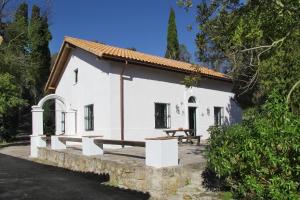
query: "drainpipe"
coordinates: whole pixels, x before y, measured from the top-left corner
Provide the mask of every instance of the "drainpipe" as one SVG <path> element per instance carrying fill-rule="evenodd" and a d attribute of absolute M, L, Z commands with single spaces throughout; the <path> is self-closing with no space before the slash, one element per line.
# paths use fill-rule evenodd
<path fill-rule="evenodd" d="M 124 80 L 123 76 L 125 71 L 125 67 L 126 67 L 128 63 L 126 59 L 125 64 L 122 69 L 120 76 L 120 112 L 121 128 L 121 140 L 124 141 Z M 123 143 L 122 146 L 123 147 L 124 147 Z"/>

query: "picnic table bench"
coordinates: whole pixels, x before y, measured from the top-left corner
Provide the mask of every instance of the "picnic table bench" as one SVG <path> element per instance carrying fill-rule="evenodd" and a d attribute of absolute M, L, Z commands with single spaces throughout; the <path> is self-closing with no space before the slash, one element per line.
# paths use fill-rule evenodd
<path fill-rule="evenodd" d="M 182 144 L 182 140 L 185 139 L 186 139 L 186 142 L 189 143 L 193 144 L 192 138 L 193 139 L 197 139 L 197 145 L 200 145 L 200 141 L 202 136 L 200 135 L 193 135 L 195 134 L 195 130 L 193 129 L 167 129 L 169 130 L 164 130 L 165 133 L 169 136 L 178 138 L 179 144 Z M 185 133 L 185 137 L 184 135 L 179 135 L 175 136 L 177 135 L 175 134 L 179 132 L 183 132 Z"/>

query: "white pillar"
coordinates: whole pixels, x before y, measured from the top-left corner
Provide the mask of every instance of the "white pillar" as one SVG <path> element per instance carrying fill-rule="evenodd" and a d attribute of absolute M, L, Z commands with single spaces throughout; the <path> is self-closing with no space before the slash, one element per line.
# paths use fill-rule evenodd
<path fill-rule="evenodd" d="M 36 136 L 41 135 L 43 135 L 43 111 L 44 111 L 41 107 L 37 106 L 32 106 L 32 135 Z"/>
<path fill-rule="evenodd" d="M 95 144 L 94 141 L 95 137 L 93 137 L 83 136 L 82 139 L 82 151 L 83 155 L 89 156 L 98 155 L 103 155 L 103 144 Z"/>
<path fill-rule="evenodd" d="M 38 156 L 38 147 L 46 147 L 46 136 L 39 136 L 31 135 L 31 142 L 30 151 L 31 149 L 30 153 L 30 157 L 37 158 Z"/>
<path fill-rule="evenodd" d="M 72 110 L 70 110 L 65 113 L 65 134 L 68 135 L 75 135 L 76 133 L 76 111 Z"/>
<path fill-rule="evenodd" d="M 51 136 L 51 149 L 56 150 L 61 150 L 66 149 L 66 142 L 62 142 L 59 138 L 59 136 Z"/>
<path fill-rule="evenodd" d="M 176 138 L 172 139 L 161 138 L 161 139 L 154 138 L 152 139 L 146 139 L 146 165 L 149 166 L 159 168 L 164 167 L 177 166 L 178 164 L 178 142 Z"/>

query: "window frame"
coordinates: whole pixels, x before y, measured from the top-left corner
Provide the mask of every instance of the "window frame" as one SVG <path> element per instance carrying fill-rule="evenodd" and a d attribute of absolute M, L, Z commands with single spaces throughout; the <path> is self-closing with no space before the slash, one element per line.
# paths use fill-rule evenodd
<path fill-rule="evenodd" d="M 61 112 L 61 129 L 62 133 L 65 133 L 65 115 L 66 117 L 65 113 L 66 114 L 65 112 Z"/>
<path fill-rule="evenodd" d="M 74 71 L 74 84 L 77 84 L 78 82 L 78 72 L 79 72 L 77 67 Z"/>
<path fill-rule="evenodd" d="M 94 129 L 94 104 L 90 104 L 85 106 L 84 107 L 84 123 L 85 131 L 93 131 Z M 88 109 L 92 108 L 91 109 L 91 110 Z"/>
<path fill-rule="evenodd" d="M 215 126 L 219 126 L 223 125 L 224 119 L 224 107 L 220 106 L 214 106 L 214 124 Z M 220 118 L 219 120 L 219 116 L 217 120 L 216 119 L 216 114 L 215 109 L 218 109 L 216 108 L 220 109 Z"/>
<path fill-rule="evenodd" d="M 154 102 L 154 125 L 155 129 L 170 129 L 171 127 L 171 114 L 170 107 L 171 109 L 170 103 Z M 157 121 L 156 110 L 156 105 L 158 105 L 158 104 L 166 106 L 166 116 L 163 117 L 164 120 L 166 120 L 166 122 L 161 122 L 161 124 L 166 124 L 166 126 L 156 126 L 158 125 Z"/>

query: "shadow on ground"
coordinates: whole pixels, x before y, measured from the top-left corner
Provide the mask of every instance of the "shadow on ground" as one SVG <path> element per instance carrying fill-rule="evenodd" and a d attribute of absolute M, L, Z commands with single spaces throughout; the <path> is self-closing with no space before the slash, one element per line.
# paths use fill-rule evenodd
<path fill-rule="evenodd" d="M 140 192 L 112 187 L 100 184 L 109 180 L 109 176 L 105 174 L 103 175 L 97 175 L 90 173 L 85 173 L 75 172 L 61 168 L 41 164 L 17 158 L 2 154 L 0 154 L 0 199 L 25 199 L 32 200 L 37 199 L 50 200 L 95 200 L 99 199 L 103 200 L 122 199 L 134 200 L 137 199 L 141 200 L 150 198 L 149 194 L 147 194 Z"/>
<path fill-rule="evenodd" d="M 210 191 L 219 192 L 219 191 L 226 192 L 224 191 L 229 191 L 229 188 L 226 186 L 225 181 L 224 179 L 217 177 L 215 173 L 208 168 L 207 168 L 203 171 L 202 175 L 203 181 L 202 183 L 204 187 Z"/>
<path fill-rule="evenodd" d="M 3 144 L 0 144 L 0 148 L 3 148 L 13 146 L 21 146 L 30 145 L 30 141 L 22 141 L 18 142 L 15 142 Z"/>

